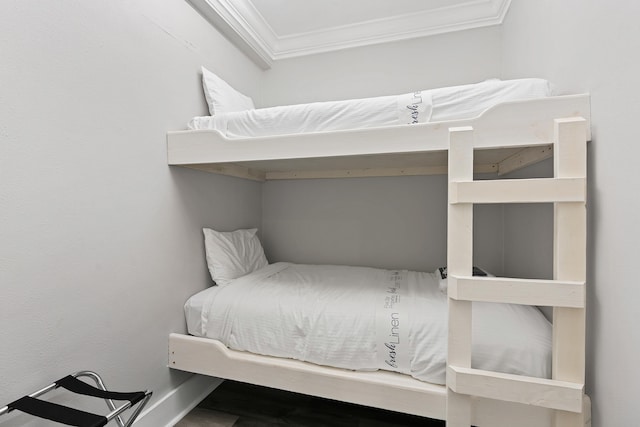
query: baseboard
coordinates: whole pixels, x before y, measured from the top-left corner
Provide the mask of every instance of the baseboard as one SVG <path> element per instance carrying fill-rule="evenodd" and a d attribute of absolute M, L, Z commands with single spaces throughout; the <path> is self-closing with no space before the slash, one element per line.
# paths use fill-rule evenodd
<path fill-rule="evenodd" d="M 141 414 L 133 425 L 136 427 L 156 427 L 161 426 L 172 427 L 185 416 L 200 402 L 224 381 L 222 379 L 201 375 L 194 375 L 179 386 L 168 393 Z"/>

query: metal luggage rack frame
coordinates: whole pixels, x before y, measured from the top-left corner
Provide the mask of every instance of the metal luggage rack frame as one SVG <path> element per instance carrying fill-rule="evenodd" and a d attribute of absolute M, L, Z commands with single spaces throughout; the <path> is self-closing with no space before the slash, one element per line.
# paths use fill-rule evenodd
<path fill-rule="evenodd" d="M 0 409 L 0 416 L 15 410 L 19 410 L 30 415 L 51 420 L 64 424 L 79 427 L 103 427 L 114 419 L 119 427 L 130 427 L 148 402 L 152 395 L 151 390 L 126 393 L 107 390 L 100 376 L 92 371 L 79 371 L 63 378 L 35 392 L 21 398 Z M 74 393 L 104 399 L 111 412 L 105 415 L 98 415 L 62 405 L 38 399 L 36 398 L 60 387 Z M 138 405 L 126 421 L 120 416 L 127 410 Z M 88 377 L 95 381 L 97 387 L 78 379 L 78 377 Z M 117 407 L 113 400 L 126 401 Z"/>

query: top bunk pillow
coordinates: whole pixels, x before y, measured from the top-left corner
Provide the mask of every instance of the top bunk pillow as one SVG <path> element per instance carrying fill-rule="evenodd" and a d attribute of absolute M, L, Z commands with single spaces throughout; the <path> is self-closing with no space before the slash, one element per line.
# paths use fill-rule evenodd
<path fill-rule="evenodd" d="M 203 82 L 203 88 L 211 117 L 216 114 L 244 111 L 254 109 L 254 104 L 251 98 L 237 91 L 222 79 L 202 66 Z"/>
<path fill-rule="evenodd" d="M 257 229 L 243 229 L 230 232 L 220 232 L 204 227 L 206 261 L 212 278 L 217 285 L 224 286 L 228 284 L 234 279 L 243 276 L 266 266 L 268 263 L 259 239 L 256 234 Z"/>

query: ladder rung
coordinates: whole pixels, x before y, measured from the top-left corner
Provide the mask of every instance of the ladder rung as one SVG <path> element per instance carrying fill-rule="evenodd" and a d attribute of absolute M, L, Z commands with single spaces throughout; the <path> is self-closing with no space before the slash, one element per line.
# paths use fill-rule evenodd
<path fill-rule="evenodd" d="M 468 276 L 454 276 L 450 275 L 448 279 L 448 294 L 450 298 L 458 300 L 517 304 L 528 305 L 562 307 L 585 308 L 585 282 L 530 279 L 526 279 Z"/>
<path fill-rule="evenodd" d="M 459 367 L 449 365 L 447 371 L 447 385 L 456 393 L 506 401 L 578 413 L 582 413 L 583 405 L 584 385 L 575 383 L 530 377 Z"/>
<path fill-rule="evenodd" d="M 543 178 L 541 179 L 487 180 L 469 181 L 450 182 L 449 200 L 450 204 L 463 203 L 542 203 L 565 202 L 586 202 L 586 178 Z"/>

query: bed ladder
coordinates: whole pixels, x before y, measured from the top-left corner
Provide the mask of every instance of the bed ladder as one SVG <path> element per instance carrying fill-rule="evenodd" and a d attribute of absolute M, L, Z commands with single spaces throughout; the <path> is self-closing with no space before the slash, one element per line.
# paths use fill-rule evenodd
<path fill-rule="evenodd" d="M 449 320 L 447 376 L 447 427 L 469 427 L 472 423 L 472 404 L 475 397 L 526 404 L 553 409 L 554 427 L 585 427 L 588 401 L 584 395 L 585 370 L 586 236 L 586 121 L 580 117 L 554 120 L 554 177 L 541 179 L 487 180 L 473 181 L 474 136 L 472 127 L 450 128 L 449 162 L 448 247 L 447 251 Z M 473 252 L 473 206 L 478 203 L 554 203 L 553 280 L 536 280 L 472 276 Z M 521 304 L 553 307 L 552 379 L 543 379 L 481 370 L 471 368 L 472 301 Z"/>

